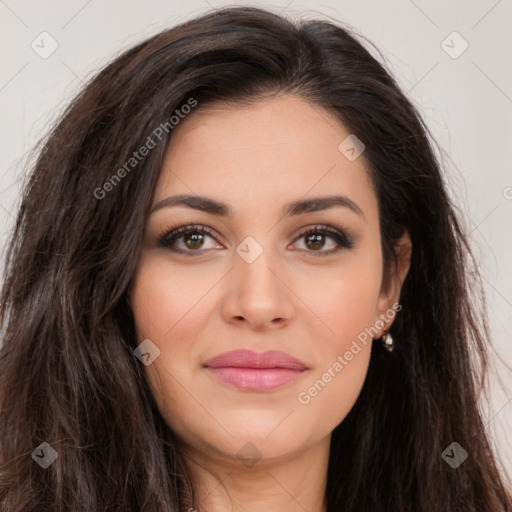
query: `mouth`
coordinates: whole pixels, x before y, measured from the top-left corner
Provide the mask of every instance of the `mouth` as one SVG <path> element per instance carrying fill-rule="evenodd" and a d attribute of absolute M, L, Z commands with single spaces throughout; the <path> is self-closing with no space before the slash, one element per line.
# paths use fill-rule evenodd
<path fill-rule="evenodd" d="M 270 351 L 259 354 L 248 350 L 234 350 L 220 355 L 204 363 L 203 367 L 212 375 L 221 381 L 242 390 L 261 392 L 277 389 L 299 378 L 303 373 L 309 369 L 306 365 L 297 359 L 283 352 L 277 351 Z"/>

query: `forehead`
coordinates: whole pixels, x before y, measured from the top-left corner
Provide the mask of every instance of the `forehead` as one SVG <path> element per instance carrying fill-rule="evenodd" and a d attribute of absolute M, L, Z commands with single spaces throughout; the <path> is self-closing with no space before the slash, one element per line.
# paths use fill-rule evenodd
<path fill-rule="evenodd" d="M 233 205 L 233 209 L 242 211 L 249 201 L 267 205 L 280 204 L 310 195 L 318 196 L 339 193 L 349 197 L 365 209 L 376 208 L 376 201 L 363 156 L 350 161 L 338 147 L 351 134 L 333 114 L 296 96 L 286 95 L 252 103 L 228 104 L 200 105 L 174 128 L 156 191 L 154 203 L 171 194 L 193 194 L 213 196 Z"/>

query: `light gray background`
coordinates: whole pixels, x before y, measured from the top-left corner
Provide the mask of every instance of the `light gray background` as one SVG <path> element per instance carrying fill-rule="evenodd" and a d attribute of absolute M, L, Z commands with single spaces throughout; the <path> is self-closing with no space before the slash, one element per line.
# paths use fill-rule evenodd
<path fill-rule="evenodd" d="M 388 67 L 423 115 L 443 151 L 452 193 L 467 221 L 486 287 L 493 338 L 500 357 L 512 366 L 510 334 L 512 311 L 512 275 L 511 271 L 512 233 L 510 220 L 512 211 L 512 176 L 510 170 L 512 147 L 512 69 L 510 62 L 512 31 L 512 4 L 511 0 L 451 1 L 395 0 L 389 1 L 349 0 L 260 2 L 237 2 L 229 4 L 261 6 L 289 16 L 329 17 L 347 24 L 374 42 L 386 57 Z M 87 77 L 122 50 L 150 35 L 212 8 L 229 5 L 221 0 L 159 1 L 112 0 L 66 1 L 0 0 L 0 46 L 2 50 L 0 65 L 0 159 L 0 244 L 3 248 L 19 202 L 20 188 L 24 180 L 26 157 L 36 140 L 45 134 L 49 126 Z M 512 377 L 498 360 L 493 371 L 491 400 L 488 406 L 482 403 L 485 418 L 507 473 L 512 475 Z M 45 60 L 32 49 L 31 43 L 50 49 L 50 39 L 41 40 L 43 30 L 58 42 L 58 49 Z M 464 43 L 453 31 L 458 32 L 470 47 L 460 56 L 453 58 L 463 47 Z M 498 386 L 498 375 L 502 377 L 505 390 Z"/>

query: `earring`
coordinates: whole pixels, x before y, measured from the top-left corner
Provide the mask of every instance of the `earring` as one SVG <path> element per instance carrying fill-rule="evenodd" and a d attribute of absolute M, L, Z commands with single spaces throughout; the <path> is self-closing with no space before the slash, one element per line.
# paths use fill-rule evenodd
<path fill-rule="evenodd" d="M 382 337 L 381 339 L 382 345 L 387 351 L 392 352 L 393 350 L 393 344 L 394 344 L 392 336 L 387 331 Z"/>

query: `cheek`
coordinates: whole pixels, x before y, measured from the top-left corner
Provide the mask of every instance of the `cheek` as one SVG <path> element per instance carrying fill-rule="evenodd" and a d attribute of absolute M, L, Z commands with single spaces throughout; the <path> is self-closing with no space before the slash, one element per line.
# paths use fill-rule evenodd
<path fill-rule="evenodd" d="M 197 318 L 197 312 L 200 308 L 201 301 L 205 294 L 215 283 L 215 278 L 209 273 L 195 269 L 191 266 L 187 268 L 185 279 L 183 273 L 183 268 L 171 265 L 165 261 L 165 257 L 148 257 L 141 260 L 130 294 L 130 301 L 134 316 L 138 339 L 150 338 L 161 341 L 174 338 L 178 330 L 181 337 L 187 337 L 188 332 L 192 333 L 198 322 L 192 322 L 190 318 Z"/>
<path fill-rule="evenodd" d="M 319 356 L 314 369 L 297 396 L 297 401 L 309 417 L 316 418 L 321 417 L 326 427 L 333 428 L 343 420 L 355 403 L 365 381 L 371 354 L 372 340 L 371 328 L 375 326 L 381 278 L 381 263 L 379 246 L 375 245 L 372 250 L 367 249 L 357 258 L 351 258 L 336 272 L 315 278 L 315 286 L 301 292 L 306 297 L 308 306 L 320 320 L 313 336 L 315 347 Z"/>
<path fill-rule="evenodd" d="M 313 417 L 322 417 L 324 424 L 332 429 L 344 419 L 356 401 L 365 380 L 371 354 L 372 338 L 370 329 L 375 323 L 375 312 L 378 295 L 378 286 L 367 274 L 364 279 L 346 276 L 342 279 L 330 281 L 326 292 L 325 286 L 323 295 L 316 298 L 311 307 L 322 321 L 314 337 L 315 348 L 318 352 L 317 364 L 297 396 L 297 402 Z"/>
<path fill-rule="evenodd" d="M 299 296 L 304 297 L 310 310 L 320 319 L 324 327 L 320 332 L 328 351 L 340 351 L 363 331 L 374 324 L 378 307 L 382 274 L 382 265 L 379 249 L 374 247 L 370 248 L 365 248 L 353 256 L 348 257 L 337 268 L 316 274 L 309 279 L 299 279 Z"/>
<path fill-rule="evenodd" d="M 191 395 L 200 396 L 193 377 L 201 356 L 195 343 L 206 328 L 212 312 L 206 310 L 208 300 L 204 295 L 218 283 L 218 276 L 213 272 L 207 272 L 194 265 L 187 266 L 186 270 L 179 266 L 170 264 L 165 256 L 149 254 L 141 259 L 130 293 L 130 302 L 134 317 L 137 340 L 139 344 L 145 339 L 149 339 L 160 349 L 160 354 L 152 364 L 143 368 L 160 410 L 170 425 L 177 428 L 176 419 L 171 416 L 172 411 L 179 411 L 179 416 L 184 417 L 186 412 L 191 410 Z"/>

